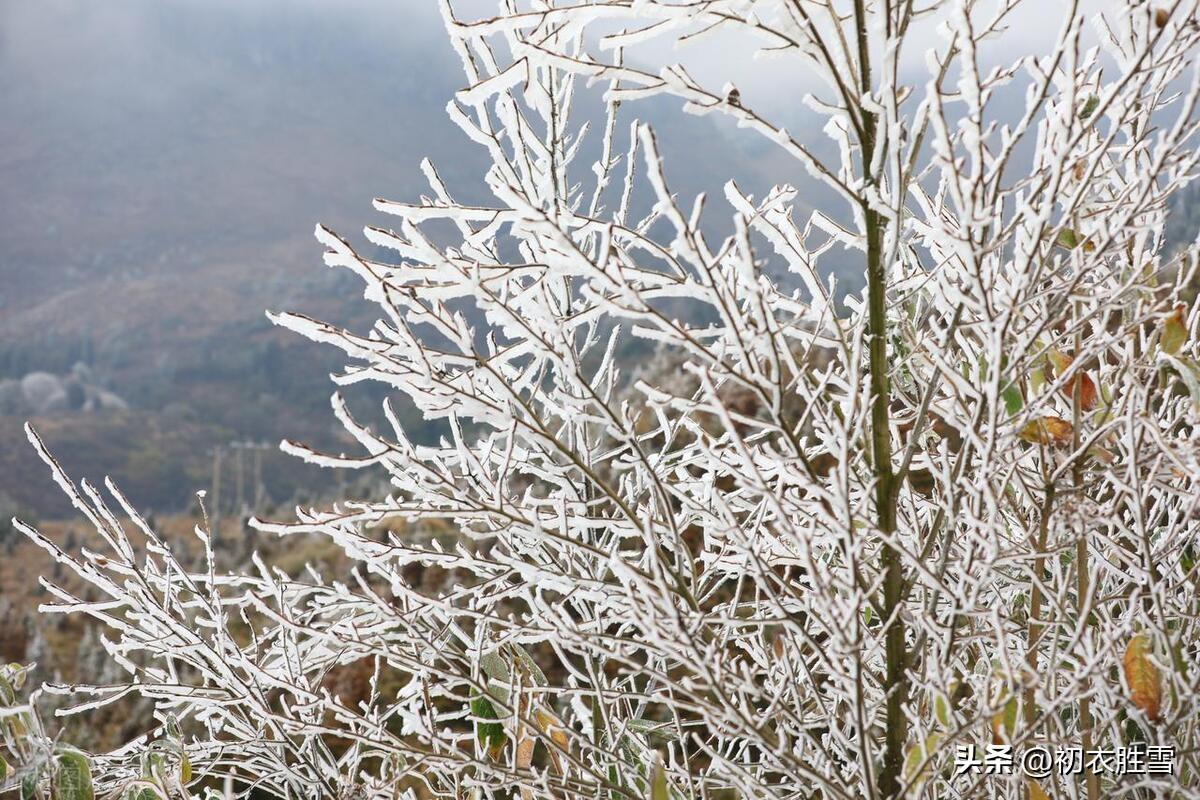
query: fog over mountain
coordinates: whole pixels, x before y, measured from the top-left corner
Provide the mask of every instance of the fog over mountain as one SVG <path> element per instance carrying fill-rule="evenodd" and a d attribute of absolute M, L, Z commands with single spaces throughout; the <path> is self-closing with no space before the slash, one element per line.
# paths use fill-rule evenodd
<path fill-rule="evenodd" d="M 101 4 L 82 0 L 4 0 L 0 6 L 0 339 L 0 498 L 46 516 L 68 512 L 24 441 L 20 426 L 30 416 L 70 468 L 95 478 L 111 472 L 141 503 L 157 508 L 179 507 L 209 482 L 212 446 L 235 439 L 277 440 L 285 436 L 329 444 L 328 373 L 340 366 L 335 354 L 312 347 L 268 325 L 263 309 L 299 310 L 336 320 L 355 320 L 363 313 L 355 283 L 323 267 L 311 231 L 318 220 L 355 239 L 364 224 L 389 224 L 369 206 L 373 196 L 412 199 L 425 190 L 419 160 L 430 156 L 459 198 L 487 200 L 481 178 L 487 160 L 446 118 L 444 108 L 464 80 L 434 2 L 279 0 L 136 0 Z M 717 120 L 686 116 L 673 104 L 651 100 L 633 112 L 654 123 L 670 156 L 668 171 L 681 196 L 716 190 L 732 174 L 751 192 L 788 178 L 771 146 L 736 136 Z M 277 455 L 268 487 L 275 500 L 287 500 L 298 486 L 320 487 L 321 476 Z"/>
<path fill-rule="evenodd" d="M 0 506 L 53 517 L 70 512 L 24 441 L 21 424 L 30 417 L 73 472 L 95 478 L 111 473 L 144 508 L 173 509 L 187 505 L 194 490 L 210 486 L 213 447 L 235 440 L 275 441 L 288 436 L 334 447 L 327 375 L 341 366 L 337 355 L 270 326 L 263 310 L 294 310 L 359 325 L 374 318 L 353 280 L 323 267 L 311 229 L 319 221 L 360 242 L 363 224 L 389 225 L 369 204 L 374 196 L 411 200 L 427 190 L 418 163 L 429 156 L 459 199 L 488 202 L 482 178 L 488 160 L 447 118 L 444 108 L 465 79 L 444 35 L 438 4 L 429 0 L 129 0 L 0 0 L 0 391 Z M 766 140 L 735 130 L 726 118 L 688 116 L 670 99 L 625 104 L 622 124 L 638 117 L 655 125 L 673 187 L 687 205 L 698 191 L 707 191 L 714 234 L 727 233 L 728 213 L 720 188 L 732 176 L 751 194 L 788 181 L 800 187 L 798 214 L 819 205 L 835 215 L 846 213 Z M 837 153 L 801 100 L 805 92 L 822 92 L 803 71 L 757 69 L 751 42 L 731 38 L 664 52 L 651 41 L 626 55 L 648 70 L 677 59 L 710 87 L 734 81 L 745 99 L 832 160 Z M 269 455 L 266 492 L 275 501 L 328 490 L 325 476 L 282 455 Z M 823 262 L 850 287 L 860 284 L 856 257 L 834 249 Z M 1042 19 L 1014 18 L 1035 53 L 1054 32 Z M 495 7 L 492 0 L 458 0 L 454 6 L 469 18 Z M 1023 89 L 1016 84 L 994 102 L 1018 110 Z M 579 113 L 597 113 L 597 89 L 577 101 Z M 936 25 L 921 35 L 936 45 Z M 911 68 L 923 69 L 914 47 Z"/>

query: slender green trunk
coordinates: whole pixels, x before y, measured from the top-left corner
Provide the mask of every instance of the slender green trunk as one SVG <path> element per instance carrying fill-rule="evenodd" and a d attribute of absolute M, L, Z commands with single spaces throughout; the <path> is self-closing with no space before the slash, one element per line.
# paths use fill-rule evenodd
<path fill-rule="evenodd" d="M 896 506 L 895 479 L 890 431 L 890 387 L 887 352 L 886 269 L 883 259 L 883 218 L 864 202 L 862 207 L 866 222 L 869 358 L 872 405 L 871 411 L 872 461 L 874 473 L 877 526 L 881 534 L 889 537 L 896 531 Z M 890 546 L 884 546 L 881 557 L 884 574 L 883 607 L 888 622 L 885 636 L 887 704 L 885 753 L 878 781 L 879 792 L 885 798 L 899 797 L 907 725 L 904 708 L 908 693 L 905 625 L 899 613 L 905 585 L 903 566 L 899 553 Z M 875 145 L 875 118 L 865 114 L 863 149 L 863 171 L 869 172 L 871 155 Z"/>
<path fill-rule="evenodd" d="M 884 218 L 871 207 L 864 191 L 861 201 L 867 248 L 866 270 L 868 301 L 869 366 L 872 401 L 871 414 L 872 464 L 875 487 L 876 525 L 882 536 L 889 538 L 896 532 L 896 486 L 890 430 L 890 387 L 887 352 L 887 272 L 883 250 Z M 888 800 L 899 798 L 908 723 L 904 711 L 909 689 L 908 684 L 905 624 L 899 612 L 905 593 L 905 575 L 900 554 L 890 546 L 883 546 L 880 565 L 884 573 L 882 606 L 886 621 L 885 640 L 886 732 L 884 757 L 877 784 L 879 794 Z M 860 105 L 861 133 L 860 149 L 863 178 L 866 191 L 879 184 L 872 162 L 877 142 L 878 121 L 874 113 Z M 864 94 L 870 92 L 872 83 L 865 0 L 855 0 L 855 19 L 860 89 Z"/>

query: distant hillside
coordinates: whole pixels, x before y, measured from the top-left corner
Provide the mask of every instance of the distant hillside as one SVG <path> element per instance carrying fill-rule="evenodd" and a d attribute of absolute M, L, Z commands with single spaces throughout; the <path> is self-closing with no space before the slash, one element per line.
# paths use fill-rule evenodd
<path fill-rule="evenodd" d="M 0 395 L 16 396 L 14 387 L 32 372 L 64 377 L 82 362 L 97 390 L 118 397 L 128 410 L 83 411 L 71 401 L 43 414 L 0 396 L 0 500 L 42 517 L 69 515 L 70 509 L 33 459 L 20 428 L 28 415 L 77 474 L 98 478 L 111 473 L 141 507 L 181 509 L 209 482 L 213 447 L 238 439 L 275 442 L 287 436 L 335 447 L 327 375 L 341 365 L 336 352 L 314 347 L 268 324 L 263 309 L 298 310 L 338 322 L 361 324 L 374 319 L 353 279 L 323 268 L 311 231 L 318 220 L 355 238 L 364 224 L 388 224 L 369 207 L 372 197 L 414 198 L 427 190 L 418 163 L 428 155 L 460 199 L 482 200 L 483 155 L 447 119 L 443 109 L 462 82 L 461 67 L 444 41 L 435 4 L 350 0 L 334 4 L 302 0 L 262 0 L 248 5 L 221 0 L 134 0 L 116 5 L 78 0 L 40 0 L 0 6 L 0 263 Z M 727 125 L 684 115 L 673 103 L 651 102 L 626 109 L 654 122 L 669 159 L 669 176 L 682 196 L 719 192 L 725 177 L 735 174 L 748 192 L 798 175 L 768 144 L 731 136 Z M 277 455 L 270 465 L 272 498 L 328 491 L 330 476 Z"/>

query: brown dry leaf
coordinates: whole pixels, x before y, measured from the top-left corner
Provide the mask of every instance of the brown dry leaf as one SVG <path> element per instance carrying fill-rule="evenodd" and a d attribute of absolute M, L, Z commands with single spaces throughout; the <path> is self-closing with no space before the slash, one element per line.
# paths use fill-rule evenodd
<path fill-rule="evenodd" d="M 1040 419 L 1033 420 L 1026 424 L 1018 434 L 1021 439 L 1034 444 L 1054 445 L 1069 444 L 1073 434 L 1073 426 L 1069 421 L 1053 415 L 1048 415 Z"/>
<path fill-rule="evenodd" d="M 545 708 L 538 708 L 534 713 L 536 723 L 539 729 L 550 738 L 552 742 L 564 751 L 568 751 L 569 741 L 566 727 L 558 717 Z M 556 749 L 547 747 L 547 750 L 555 769 L 560 775 L 565 774 L 560 754 Z"/>
<path fill-rule="evenodd" d="M 1049 797 L 1037 781 L 1032 780 L 1028 780 L 1029 796 L 1030 800 L 1049 800 Z"/>
<path fill-rule="evenodd" d="M 1091 411 L 1097 405 L 1099 393 L 1095 382 L 1088 373 L 1077 373 L 1067 380 L 1061 390 L 1062 394 L 1069 400 L 1073 401 L 1075 390 L 1076 380 L 1080 382 L 1080 405 L 1082 410 Z M 1056 348 L 1051 348 L 1048 355 L 1055 368 L 1056 374 L 1061 375 L 1070 367 L 1073 362 L 1074 358 L 1064 354 Z"/>
<path fill-rule="evenodd" d="M 1160 671 L 1149 658 L 1152 647 L 1150 639 L 1146 634 L 1138 634 L 1133 637 L 1127 646 L 1123 661 L 1124 673 L 1131 692 L 1131 700 L 1153 723 L 1160 719 L 1162 693 Z"/>
<path fill-rule="evenodd" d="M 1161 28 L 1165 27 L 1169 19 L 1169 11 L 1164 8 L 1159 8 L 1154 13 L 1154 20 L 1156 27 Z"/>

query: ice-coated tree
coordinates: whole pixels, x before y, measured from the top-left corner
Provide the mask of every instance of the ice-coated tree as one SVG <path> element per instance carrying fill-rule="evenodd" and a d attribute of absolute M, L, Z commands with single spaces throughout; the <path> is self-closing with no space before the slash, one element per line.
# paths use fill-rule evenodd
<path fill-rule="evenodd" d="M 389 408 L 386 424 L 359 423 L 335 393 L 332 409 L 359 449 L 336 457 L 285 442 L 284 449 L 330 468 L 385 470 L 389 496 L 300 511 L 296 523 L 255 522 L 262 531 L 327 536 L 357 565 L 350 574 L 289 576 L 258 560 L 246 573 L 188 572 L 115 489 L 112 510 L 95 487 L 73 485 L 30 431 L 43 459 L 107 543 L 105 553 L 66 552 L 28 526 L 20 527 L 92 586 L 88 599 L 47 584 L 62 602 L 46 610 L 88 614 L 108 626 L 107 650 L 130 674 L 123 685 L 48 687 L 82 694 L 79 712 L 133 692 L 156 700 L 159 720 L 177 718 L 194 788 L 232 775 L 234 789 L 287 797 L 580 799 L 1196 797 L 1200 779 L 1197 532 L 1199 521 L 1197 313 L 1183 289 L 1197 268 L 1193 252 L 1167 253 L 1162 236 L 1170 196 L 1197 173 L 1197 2 L 982 0 L 509 0 L 483 15 L 443 0 L 445 25 L 469 83 L 447 107 L 454 122 L 490 156 L 487 203 L 460 203 L 428 162 L 429 195 L 414 202 L 375 201 L 392 226 L 366 228 L 365 240 L 395 253 L 387 264 L 321 227 L 326 264 L 355 272 L 382 316 L 370 331 L 350 331 L 287 312 L 276 323 L 345 351 L 350 363 L 335 383 L 379 382 L 447 431 L 437 444 L 419 444 Z M 716 203 L 673 194 L 654 132 L 634 119 L 640 98 L 676 97 L 690 113 L 723 115 L 794 161 L 807 177 L 751 197 L 730 177 Z M 752 42 L 761 71 L 821 82 L 801 98 L 820 134 L 789 135 L 749 86 L 706 85 L 675 59 L 673 44 L 708 40 L 709 51 Z M 94 760 L 97 786 L 118 792 L 138 775 L 140 742 Z M 825 266 L 835 254 L 860 266 L 862 293 L 839 291 Z M 182 771 L 160 763 L 154 793 L 184 792 Z M 652 344 L 659 367 L 629 364 L 630 341 Z M 1053 47 L 1029 53 L 1029 28 L 1057 29 Z M 432 520 L 454 534 L 418 535 Z"/>

